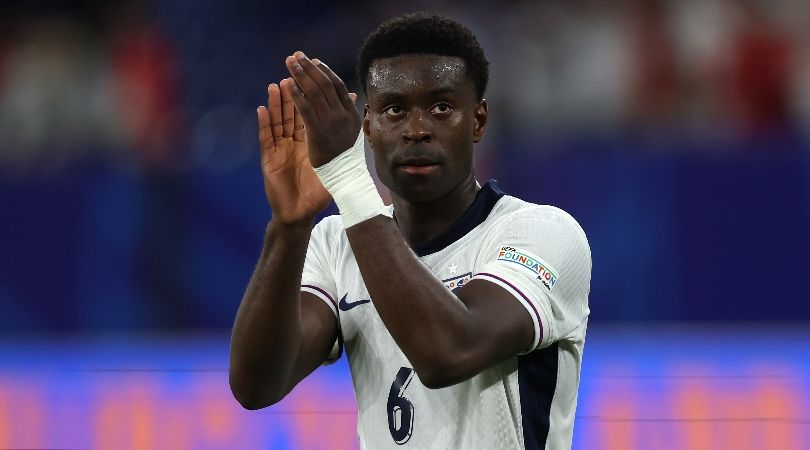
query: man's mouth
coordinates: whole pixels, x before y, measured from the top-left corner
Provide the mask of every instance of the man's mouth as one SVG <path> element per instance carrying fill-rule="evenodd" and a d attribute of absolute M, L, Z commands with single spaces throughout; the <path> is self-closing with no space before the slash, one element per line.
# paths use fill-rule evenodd
<path fill-rule="evenodd" d="M 438 164 L 432 160 L 420 158 L 416 158 L 403 161 L 397 168 L 408 175 L 427 175 L 437 170 Z"/>
<path fill-rule="evenodd" d="M 435 164 L 431 165 L 420 166 L 412 165 L 403 165 L 399 168 L 405 173 L 409 175 L 427 175 L 435 171 L 438 167 L 438 165 Z"/>

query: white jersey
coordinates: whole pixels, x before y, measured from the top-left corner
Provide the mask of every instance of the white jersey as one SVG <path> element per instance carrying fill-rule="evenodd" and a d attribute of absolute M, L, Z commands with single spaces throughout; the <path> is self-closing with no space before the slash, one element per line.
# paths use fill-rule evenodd
<path fill-rule="evenodd" d="M 468 380 L 446 388 L 430 389 L 423 386 L 378 314 L 366 288 L 339 216 L 326 217 L 313 229 L 302 277 L 302 290 L 322 298 L 334 312 L 339 324 L 339 338 L 331 357 L 337 359 L 344 346 L 347 353 L 358 405 L 358 434 L 362 449 L 571 449 L 571 445 L 581 362 L 587 324 L 591 266 L 590 249 L 584 232 L 570 215 L 556 207 L 532 204 L 504 194 L 490 181 L 479 191 L 472 205 L 455 224 L 427 245 L 413 250 L 421 260 L 451 291 L 476 278 L 494 283 L 506 289 L 523 305 L 535 325 L 534 343 L 524 352 L 482 372 Z"/>

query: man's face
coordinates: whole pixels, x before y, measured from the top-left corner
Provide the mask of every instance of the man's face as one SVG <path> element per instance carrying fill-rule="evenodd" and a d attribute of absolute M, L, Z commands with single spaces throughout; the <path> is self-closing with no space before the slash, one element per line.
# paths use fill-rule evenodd
<path fill-rule="evenodd" d="M 487 117 L 486 101 L 477 101 L 474 84 L 466 72 L 465 64 L 462 58 L 421 54 L 394 57 L 374 60 L 369 69 L 367 84 L 368 103 L 364 112 L 364 131 L 375 154 L 375 165 L 379 178 L 395 195 L 413 202 L 431 201 L 442 197 L 473 176 L 473 143 L 478 142 L 483 135 Z"/>

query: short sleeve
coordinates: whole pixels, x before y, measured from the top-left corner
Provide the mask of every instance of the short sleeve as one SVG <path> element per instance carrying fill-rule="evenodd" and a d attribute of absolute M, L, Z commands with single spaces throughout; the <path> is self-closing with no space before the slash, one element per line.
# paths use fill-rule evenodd
<path fill-rule="evenodd" d="M 329 261 L 331 260 L 330 253 L 332 242 L 336 237 L 333 229 L 335 224 L 330 218 L 325 218 L 314 227 L 310 237 L 304 264 L 301 281 L 301 291 L 310 293 L 323 300 L 332 311 L 339 323 L 337 292 L 334 276 Z M 339 359 L 342 348 L 339 338 L 331 350 L 327 363 Z"/>
<path fill-rule="evenodd" d="M 329 263 L 329 248 L 330 240 L 327 231 L 329 225 L 328 218 L 318 223 L 313 229 L 310 238 L 305 259 L 301 282 L 301 290 L 313 294 L 323 300 L 330 308 L 337 318 L 336 286 Z"/>
<path fill-rule="evenodd" d="M 535 335 L 533 343 L 526 352 L 550 345 L 555 342 L 566 338 L 586 320 L 589 313 L 588 298 L 590 288 L 591 256 L 587 238 L 577 222 L 563 210 L 549 206 L 532 206 L 504 215 L 491 228 L 484 239 L 473 279 L 481 279 L 497 284 L 512 294 L 524 307 L 534 323 Z"/>

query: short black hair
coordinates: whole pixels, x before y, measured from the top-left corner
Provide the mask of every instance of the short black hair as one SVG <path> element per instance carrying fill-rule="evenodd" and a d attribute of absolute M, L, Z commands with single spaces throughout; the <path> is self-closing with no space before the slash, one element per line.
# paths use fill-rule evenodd
<path fill-rule="evenodd" d="M 357 71 L 363 91 L 367 94 L 367 82 L 369 69 L 373 60 L 411 54 L 423 54 L 459 57 L 464 60 L 467 72 L 474 84 L 478 101 L 484 98 L 489 76 L 489 63 L 475 35 L 465 26 L 452 19 L 428 13 L 412 13 L 393 18 L 383 23 L 367 37 L 358 53 Z"/>

